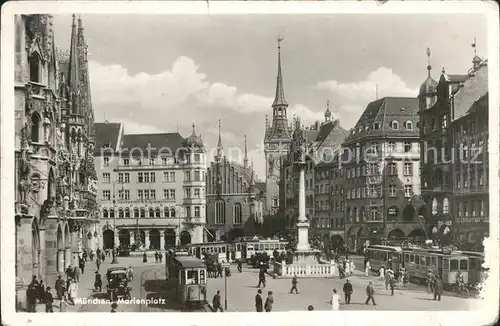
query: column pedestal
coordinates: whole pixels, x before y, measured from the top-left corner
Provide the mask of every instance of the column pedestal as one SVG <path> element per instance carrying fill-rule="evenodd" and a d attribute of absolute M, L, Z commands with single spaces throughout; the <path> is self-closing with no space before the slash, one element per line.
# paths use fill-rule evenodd
<path fill-rule="evenodd" d="M 297 223 L 298 235 L 298 239 L 297 250 L 300 251 L 306 251 L 310 250 L 310 246 L 308 240 L 308 231 L 309 223 L 306 221 L 301 222 Z"/>
<path fill-rule="evenodd" d="M 60 248 L 57 252 L 57 273 L 64 273 L 65 269 L 65 250 L 61 249 Z"/>
<path fill-rule="evenodd" d="M 160 230 L 160 249 L 161 251 L 165 250 L 165 230 Z"/>
<path fill-rule="evenodd" d="M 67 269 L 72 263 L 72 252 L 71 247 L 68 247 L 64 249 L 64 267 L 63 271 Z"/>
<path fill-rule="evenodd" d="M 144 242 L 145 246 L 145 250 L 149 250 L 150 248 L 150 242 L 149 235 L 149 231 L 146 231 L 144 232 L 145 236 Z"/>

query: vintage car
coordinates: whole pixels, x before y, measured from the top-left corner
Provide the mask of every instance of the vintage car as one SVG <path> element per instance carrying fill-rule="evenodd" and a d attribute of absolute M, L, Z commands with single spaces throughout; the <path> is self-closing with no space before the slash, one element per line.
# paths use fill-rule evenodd
<path fill-rule="evenodd" d="M 115 301 L 119 299 L 131 299 L 131 288 L 128 283 L 129 281 L 127 275 L 127 269 L 124 267 L 114 267 L 108 269 L 106 274 L 108 283 L 107 286 L 107 293 L 111 301 Z"/>

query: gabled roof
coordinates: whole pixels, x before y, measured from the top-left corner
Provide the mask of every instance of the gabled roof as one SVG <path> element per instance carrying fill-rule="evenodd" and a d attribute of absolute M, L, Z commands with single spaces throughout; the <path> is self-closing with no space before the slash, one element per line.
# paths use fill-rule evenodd
<path fill-rule="evenodd" d="M 157 133 L 155 134 L 124 134 L 121 146 L 121 150 L 125 152 L 131 151 L 133 149 L 141 149 L 145 155 L 150 148 L 151 154 L 155 154 L 159 151 L 165 155 L 175 155 L 178 149 L 183 148 L 184 138 L 178 133 Z"/>
<path fill-rule="evenodd" d="M 488 68 L 487 63 L 483 63 L 477 70 L 475 70 L 473 75 L 468 78 L 458 90 L 454 96 L 454 113 L 453 120 L 459 118 L 467 113 L 471 108 L 476 101 L 483 96 L 488 93 Z"/>
<path fill-rule="evenodd" d="M 110 147 L 114 150 L 116 148 L 119 137 L 121 123 L 96 122 L 94 123 L 95 133 L 95 151 L 99 153 L 103 146 Z"/>
<path fill-rule="evenodd" d="M 418 102 L 417 98 L 403 97 L 384 97 L 368 104 L 365 110 L 356 124 L 355 127 L 350 130 L 349 135 L 346 139 L 346 142 L 352 142 L 367 136 L 384 137 L 413 136 L 418 137 L 419 133 L 417 123 L 419 119 L 418 114 Z M 394 130 L 391 125 L 393 121 L 397 121 L 399 128 Z M 409 121 L 413 124 L 411 129 L 405 128 L 405 123 Z M 376 130 L 375 126 L 379 127 Z"/>

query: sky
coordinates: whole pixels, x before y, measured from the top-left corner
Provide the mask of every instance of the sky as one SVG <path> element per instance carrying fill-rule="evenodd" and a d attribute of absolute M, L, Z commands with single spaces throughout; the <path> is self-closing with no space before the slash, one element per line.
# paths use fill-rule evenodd
<path fill-rule="evenodd" d="M 472 65 L 473 50 L 471 44 L 476 40 L 478 55 L 484 58 L 487 53 L 487 21 L 481 15 L 419 15 L 415 14 L 395 15 L 340 14 L 316 15 L 116 15 L 81 15 L 88 47 L 91 90 L 96 121 L 124 122 L 125 133 L 179 132 L 184 138 L 192 134 L 192 123 L 210 151 L 216 145 L 218 134 L 218 119 L 221 119 L 222 141 L 225 148 L 244 148 L 244 134 L 248 137 L 249 155 L 253 161 L 257 175 L 264 180 L 265 162 L 262 149 L 266 113 L 271 118 L 277 71 L 277 37 L 282 36 L 281 51 L 285 98 L 289 104 L 288 117 L 290 122 L 294 114 L 300 116 L 302 123 L 308 125 L 317 120 L 323 121 L 327 99 L 334 114 L 346 130 L 353 127 L 369 102 L 381 96 L 417 96 L 419 86 L 427 77 L 427 46 L 431 49 L 432 76 L 437 80 L 444 66 L 447 73 L 466 73 Z M 72 15 L 54 15 L 55 46 L 69 50 Z"/>

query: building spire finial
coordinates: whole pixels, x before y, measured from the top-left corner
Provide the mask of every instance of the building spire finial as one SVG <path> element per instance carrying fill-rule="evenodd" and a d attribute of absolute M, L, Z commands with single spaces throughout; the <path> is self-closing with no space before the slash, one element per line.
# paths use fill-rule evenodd
<path fill-rule="evenodd" d="M 288 107 L 288 103 L 286 102 L 284 94 L 283 81 L 281 63 L 281 43 L 284 39 L 284 38 L 280 36 L 279 35 L 277 39 L 278 47 L 278 69 L 277 80 L 275 98 L 272 106 L 274 107 L 281 106 Z"/>
<path fill-rule="evenodd" d="M 244 157 L 244 168 L 247 169 L 248 167 L 248 157 L 247 140 L 247 135 L 244 135 L 244 154 L 245 152 Z"/>
<path fill-rule="evenodd" d="M 474 37 L 474 41 L 472 45 L 471 43 L 471 45 L 474 50 L 474 56 L 478 55 L 477 54 L 477 52 L 476 45 L 477 45 L 476 42 L 476 37 Z"/>
<path fill-rule="evenodd" d="M 431 51 L 429 47 L 427 47 L 427 50 L 428 64 L 427 66 L 428 74 L 430 77 L 431 69 L 432 69 L 431 62 Z"/>
<path fill-rule="evenodd" d="M 218 122 L 218 139 L 217 148 L 220 150 L 222 150 L 223 146 L 222 147 L 221 132 L 221 119 L 219 119 Z"/>
<path fill-rule="evenodd" d="M 193 135 L 195 135 L 195 124 L 193 121 L 192 125 Z"/>

